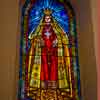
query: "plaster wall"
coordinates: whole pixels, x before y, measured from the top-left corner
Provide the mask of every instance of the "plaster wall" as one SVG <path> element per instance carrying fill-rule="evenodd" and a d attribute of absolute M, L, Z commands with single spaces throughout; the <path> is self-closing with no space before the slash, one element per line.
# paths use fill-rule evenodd
<path fill-rule="evenodd" d="M 79 49 L 80 65 L 81 80 L 82 90 L 82 96 L 83 100 L 97 100 L 97 73 L 96 56 L 97 56 L 96 51 L 96 34 L 97 32 L 95 28 L 96 28 L 96 20 L 95 22 L 96 18 L 94 17 L 95 15 L 95 9 L 96 5 L 95 1 L 97 0 L 80 0 L 79 3 L 79 31 L 80 29 L 79 38 Z"/>

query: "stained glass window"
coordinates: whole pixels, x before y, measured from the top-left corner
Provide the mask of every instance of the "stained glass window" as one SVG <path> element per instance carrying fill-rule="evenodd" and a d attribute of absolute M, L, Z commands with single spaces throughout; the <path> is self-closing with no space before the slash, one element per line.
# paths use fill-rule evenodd
<path fill-rule="evenodd" d="M 68 1 L 66 0 L 23 0 L 26 2 L 21 3 L 21 30 L 20 51 L 20 62 L 19 79 L 18 96 L 18 100 L 80 100 L 81 96 L 80 95 L 80 75 L 79 71 L 78 52 L 77 32 L 76 25 L 76 20 L 75 13 L 72 7 Z"/>

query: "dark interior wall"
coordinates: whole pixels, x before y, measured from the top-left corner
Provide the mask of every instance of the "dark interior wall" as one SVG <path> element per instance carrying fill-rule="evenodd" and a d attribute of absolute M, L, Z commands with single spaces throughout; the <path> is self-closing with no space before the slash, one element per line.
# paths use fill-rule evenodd
<path fill-rule="evenodd" d="M 16 51 L 16 39 L 17 33 L 18 17 L 18 0 L 0 0 L 0 100 L 15 100 L 15 90 L 16 92 L 15 87 L 15 67 Z"/>
<path fill-rule="evenodd" d="M 92 15 L 91 2 L 95 0 L 79 0 L 79 32 L 80 30 L 79 37 L 79 52 L 80 64 L 81 80 L 82 90 L 83 100 L 97 100 L 97 80 L 96 61 L 95 50 L 95 46 L 94 35 L 95 33 L 93 29 L 93 24 L 96 24 L 94 23 L 93 23 L 92 19 Z"/>
<path fill-rule="evenodd" d="M 15 63 L 16 57 L 16 53 L 18 49 L 18 40 L 16 36 L 19 36 L 18 29 L 18 9 L 19 5 L 18 4 L 18 0 L 0 0 L 0 100 L 15 100 L 16 96 L 16 80 L 15 76 L 16 72 L 16 67 Z M 79 0 L 79 18 L 78 16 L 79 22 L 79 30 L 80 32 L 78 36 L 79 38 L 79 55 L 81 79 L 82 91 L 82 96 L 83 100 L 98 100 L 96 99 L 97 95 L 96 87 L 97 82 L 96 77 L 96 65 L 95 61 L 94 44 L 94 36 L 92 24 L 91 15 L 90 2 L 87 0 Z"/>
<path fill-rule="evenodd" d="M 79 55 L 80 69 L 81 85 L 82 96 L 82 100 L 97 100 L 97 74 L 96 57 L 95 53 L 96 51 L 96 46 L 95 42 L 96 38 L 96 35 L 94 35 L 98 32 L 94 29 L 94 26 L 96 26 L 96 23 L 94 17 L 96 7 L 96 3 L 94 3 L 94 6 L 93 3 L 94 2 L 96 1 L 94 0 L 71 0 L 71 3 L 76 13 L 77 18 L 78 22 L 77 20 L 78 28 L 78 35 L 79 51 Z"/>

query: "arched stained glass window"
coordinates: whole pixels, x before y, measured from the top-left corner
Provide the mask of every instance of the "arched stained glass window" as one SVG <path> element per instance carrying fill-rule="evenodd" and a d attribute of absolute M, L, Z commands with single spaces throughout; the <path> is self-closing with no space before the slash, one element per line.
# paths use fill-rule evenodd
<path fill-rule="evenodd" d="M 20 52 L 20 66 L 19 79 L 18 100 L 80 100 L 80 79 L 78 57 L 78 45 L 77 41 L 76 22 L 75 14 L 70 4 L 67 0 L 25 0 L 25 1 L 21 7 L 21 31 Z"/>

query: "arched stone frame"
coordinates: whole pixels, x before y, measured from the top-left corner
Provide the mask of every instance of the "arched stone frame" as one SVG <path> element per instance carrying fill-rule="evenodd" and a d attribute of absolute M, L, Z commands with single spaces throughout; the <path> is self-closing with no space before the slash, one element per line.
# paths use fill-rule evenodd
<path fill-rule="evenodd" d="M 97 92 L 98 94 L 97 87 L 97 69 L 98 71 L 96 59 L 97 57 L 97 32 L 96 28 L 97 30 L 96 24 L 97 16 L 94 15 L 97 15 L 96 10 L 97 9 L 96 4 L 97 2 L 93 1 L 95 0 L 90 1 L 92 0 L 77 1 L 71 0 L 71 3 L 75 9 L 75 13 L 76 12 L 78 11 L 77 16 L 78 21 L 77 23 L 79 28 L 78 33 L 79 53 L 80 69 L 81 83 L 82 95 L 82 99 L 85 100 L 89 100 L 87 99 L 95 100 L 93 99 L 97 100 Z"/>

